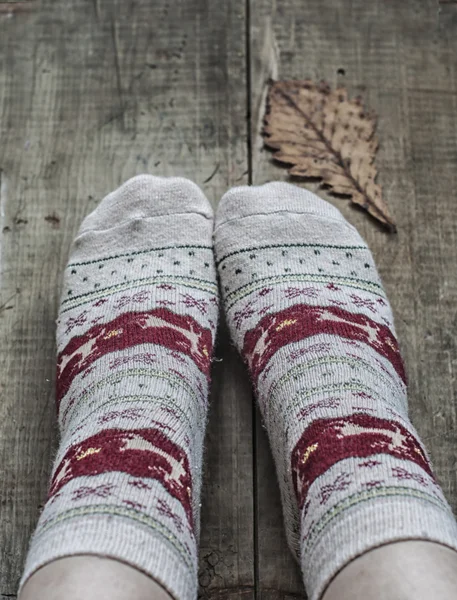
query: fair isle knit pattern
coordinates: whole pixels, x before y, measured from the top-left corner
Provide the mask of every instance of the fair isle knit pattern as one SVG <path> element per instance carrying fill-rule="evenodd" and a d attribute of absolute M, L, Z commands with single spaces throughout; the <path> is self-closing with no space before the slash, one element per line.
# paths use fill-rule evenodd
<path fill-rule="evenodd" d="M 300 562 L 309 600 L 320 599 L 331 579 L 351 560 L 370 549 L 396 540 L 429 539 L 457 549 L 457 527 L 451 511 L 434 477 L 427 453 L 408 418 L 405 372 L 394 329 L 392 314 L 371 254 L 358 232 L 346 222 L 338 210 L 309 192 L 281 182 L 258 187 L 233 189 L 224 196 L 216 216 L 215 249 L 226 314 L 233 339 L 248 365 L 275 460 L 289 545 Z"/>
<path fill-rule="evenodd" d="M 212 247 L 213 217 L 211 207 L 197 186 L 183 179 L 136 176 L 104 199 L 96 210 L 85 219 L 77 236 L 66 271 L 57 334 L 57 403 L 61 442 L 54 465 L 48 498 L 31 543 L 22 585 L 35 570 L 57 558 L 80 554 L 107 556 L 131 565 L 154 578 L 177 600 L 191 600 L 197 597 L 197 549 L 203 441 L 205 431 L 211 355 L 218 315 L 218 293 Z"/>

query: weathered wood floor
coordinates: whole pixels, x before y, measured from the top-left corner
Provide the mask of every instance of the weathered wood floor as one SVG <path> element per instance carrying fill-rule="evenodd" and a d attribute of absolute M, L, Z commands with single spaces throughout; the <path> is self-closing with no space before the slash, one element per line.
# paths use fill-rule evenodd
<path fill-rule="evenodd" d="M 54 331 L 61 276 L 71 241 L 81 220 L 105 194 L 136 173 L 188 176 L 200 184 L 215 205 L 228 186 L 287 177 L 262 149 L 260 130 L 267 78 L 325 78 L 331 85 L 344 84 L 379 113 L 381 145 L 378 161 L 381 183 L 400 228 L 397 237 L 389 237 L 344 201 L 334 200 L 370 243 L 392 300 L 409 373 L 411 417 L 429 447 L 439 479 L 453 508 L 457 508 L 457 442 L 456 419 L 457 367 L 457 4 L 452 0 L 253 0 L 210 1 L 206 0 L 27 0 L 23 2 L 0 2 L 0 196 L 1 290 L 0 313 L 0 599 L 14 597 L 28 540 L 44 497 L 55 440 L 54 404 Z M 304 595 L 299 575 L 286 546 L 272 461 L 244 371 L 222 330 L 214 379 L 203 504 L 200 583 L 203 598 L 275 599 Z"/>

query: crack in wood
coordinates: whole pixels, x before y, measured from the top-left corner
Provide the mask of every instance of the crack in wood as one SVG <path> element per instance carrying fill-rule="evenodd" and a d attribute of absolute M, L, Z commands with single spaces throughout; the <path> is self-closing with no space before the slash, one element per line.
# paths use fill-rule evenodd
<path fill-rule="evenodd" d="M 112 24 L 111 31 L 113 46 L 115 68 L 116 74 L 117 88 L 119 99 L 122 126 L 124 131 L 126 130 L 125 116 L 125 112 L 126 108 L 123 95 L 122 82 L 120 62 L 120 54 L 117 40 L 116 25 L 113 19 Z"/>
<path fill-rule="evenodd" d="M 96 17 L 99 22 L 101 21 L 101 12 L 99 2 L 99 0 L 93 0 L 94 10 Z"/>

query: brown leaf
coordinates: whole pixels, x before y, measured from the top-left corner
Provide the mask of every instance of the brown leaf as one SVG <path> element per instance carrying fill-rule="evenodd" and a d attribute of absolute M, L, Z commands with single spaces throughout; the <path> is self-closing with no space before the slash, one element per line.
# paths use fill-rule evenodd
<path fill-rule="evenodd" d="M 347 196 L 392 230 L 397 229 L 382 196 L 381 187 L 376 182 L 377 171 L 374 164 L 378 143 L 375 133 L 376 125 L 375 114 L 365 112 L 360 99 L 349 100 L 345 89 L 340 88 L 332 91 L 326 83 L 317 84 L 310 81 L 277 81 L 270 84 L 263 134 L 266 146 L 275 151 L 274 158 L 280 162 L 290 165 L 289 171 L 291 175 L 319 179 L 336 194 Z"/>

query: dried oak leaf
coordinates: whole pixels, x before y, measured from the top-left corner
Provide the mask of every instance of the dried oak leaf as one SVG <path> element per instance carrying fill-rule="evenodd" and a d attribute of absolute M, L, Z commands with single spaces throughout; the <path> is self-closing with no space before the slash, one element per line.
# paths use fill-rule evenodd
<path fill-rule="evenodd" d="M 359 99 L 350 100 L 345 89 L 340 88 L 333 90 L 324 82 L 317 84 L 311 81 L 277 81 L 271 83 L 267 99 L 267 107 L 263 131 L 265 145 L 275 151 L 274 158 L 280 162 L 290 165 L 289 171 L 291 175 L 319 179 L 336 194 L 351 197 L 353 202 L 363 208 L 393 231 L 397 228 L 382 197 L 381 187 L 376 182 L 377 172 L 374 163 L 378 142 L 375 135 L 376 121 L 374 114 L 365 112 Z"/>

